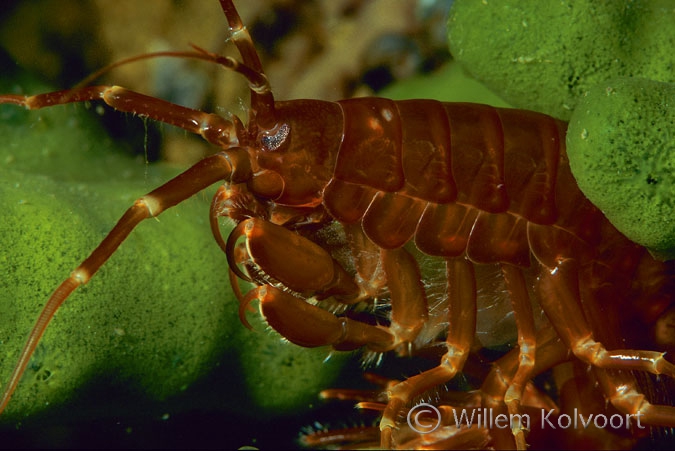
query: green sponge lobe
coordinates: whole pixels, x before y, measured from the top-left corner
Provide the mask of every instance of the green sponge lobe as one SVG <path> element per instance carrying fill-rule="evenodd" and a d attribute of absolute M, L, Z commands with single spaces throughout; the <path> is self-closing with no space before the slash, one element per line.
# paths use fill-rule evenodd
<path fill-rule="evenodd" d="M 448 34 L 451 54 L 474 76 L 507 102 L 515 107 L 539 111 L 567 121 L 581 96 L 594 85 L 613 78 L 625 76 L 641 77 L 672 83 L 675 64 L 675 15 L 672 0 L 574 0 L 545 1 L 537 0 L 455 0 L 448 22 Z"/>
<path fill-rule="evenodd" d="M 675 259 L 675 136 L 675 114 L 673 108 L 675 104 L 675 84 L 639 79 L 624 78 L 610 81 L 590 90 L 582 100 L 571 119 L 567 139 L 568 152 L 572 171 L 585 195 L 602 210 L 613 224 L 632 240 L 647 247 L 658 259 Z"/>

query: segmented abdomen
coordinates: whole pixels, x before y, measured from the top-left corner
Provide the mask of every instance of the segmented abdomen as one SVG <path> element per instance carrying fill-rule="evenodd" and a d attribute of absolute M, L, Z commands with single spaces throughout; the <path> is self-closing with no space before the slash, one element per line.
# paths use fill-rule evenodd
<path fill-rule="evenodd" d="M 529 266 L 531 253 L 544 262 L 560 257 L 561 253 L 584 253 L 599 241 L 604 217 L 580 192 L 570 172 L 564 145 L 566 124 L 545 115 L 522 110 L 495 108 L 483 105 L 422 100 L 395 101 L 379 98 L 340 100 L 345 119 L 342 143 L 338 154 L 333 178 L 324 191 L 324 206 L 341 223 L 362 222 L 364 231 L 371 240 L 382 248 L 397 248 L 413 238 L 418 248 L 429 255 L 458 256 L 465 252 L 472 261 L 479 263 L 507 262 L 520 266 Z M 555 243 L 566 242 L 567 249 L 550 249 L 552 238 Z"/>

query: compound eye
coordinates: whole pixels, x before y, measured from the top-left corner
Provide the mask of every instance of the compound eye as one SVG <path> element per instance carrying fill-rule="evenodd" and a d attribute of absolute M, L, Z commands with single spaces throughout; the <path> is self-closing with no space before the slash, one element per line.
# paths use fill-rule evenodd
<path fill-rule="evenodd" d="M 284 122 L 283 124 L 278 124 L 272 129 L 261 134 L 260 140 L 262 147 L 262 151 L 273 151 L 278 149 L 286 140 L 290 132 L 290 126 Z"/>

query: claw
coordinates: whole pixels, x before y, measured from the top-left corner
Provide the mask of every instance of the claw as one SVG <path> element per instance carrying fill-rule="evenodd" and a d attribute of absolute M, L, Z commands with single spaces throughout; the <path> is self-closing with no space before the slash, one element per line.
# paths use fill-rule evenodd
<path fill-rule="evenodd" d="M 284 337 L 295 344 L 306 347 L 316 347 L 330 345 L 339 350 L 353 350 L 365 345 L 373 350 L 380 351 L 390 349 L 393 342 L 393 336 L 384 329 L 362 323 L 343 317 L 339 318 L 329 312 L 282 291 L 270 286 L 262 286 L 253 290 L 247 295 L 246 300 L 256 298 L 260 300 L 261 311 L 267 323 Z"/>
<path fill-rule="evenodd" d="M 230 270 L 236 274 L 239 278 L 248 282 L 253 283 L 253 281 L 250 276 L 242 271 L 239 266 L 242 259 L 238 257 L 237 247 L 236 249 L 237 242 L 244 234 L 244 229 L 246 225 L 247 221 L 245 221 L 238 224 L 232 231 L 229 236 L 225 247 L 225 251 L 227 258 Z"/>
<path fill-rule="evenodd" d="M 243 234 L 246 239 L 246 249 L 249 261 L 259 269 L 261 273 L 267 275 L 291 290 L 305 295 L 340 296 L 342 300 L 356 297 L 359 292 L 359 288 L 348 273 L 336 262 L 326 250 L 304 237 L 283 227 L 258 218 L 250 218 L 238 225 L 232 232 L 227 244 L 228 260 L 236 273 L 237 260 L 233 258 L 235 244 Z"/>

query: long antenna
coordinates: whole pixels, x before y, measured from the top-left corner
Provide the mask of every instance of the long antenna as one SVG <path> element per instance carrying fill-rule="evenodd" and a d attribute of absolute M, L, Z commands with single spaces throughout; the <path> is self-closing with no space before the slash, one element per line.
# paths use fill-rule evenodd
<path fill-rule="evenodd" d="M 234 5 L 231 0 L 220 0 L 221 7 L 228 21 L 230 30 L 231 36 L 242 58 L 243 64 L 257 72 L 261 78 L 267 80 L 262 67 L 260 59 L 247 28 L 243 24 L 239 15 Z M 250 82 L 251 90 L 251 119 L 255 118 L 255 123 L 259 124 L 262 129 L 272 129 L 277 123 L 274 105 L 274 100 L 270 85 L 267 81 L 263 86 L 254 86 Z"/>

